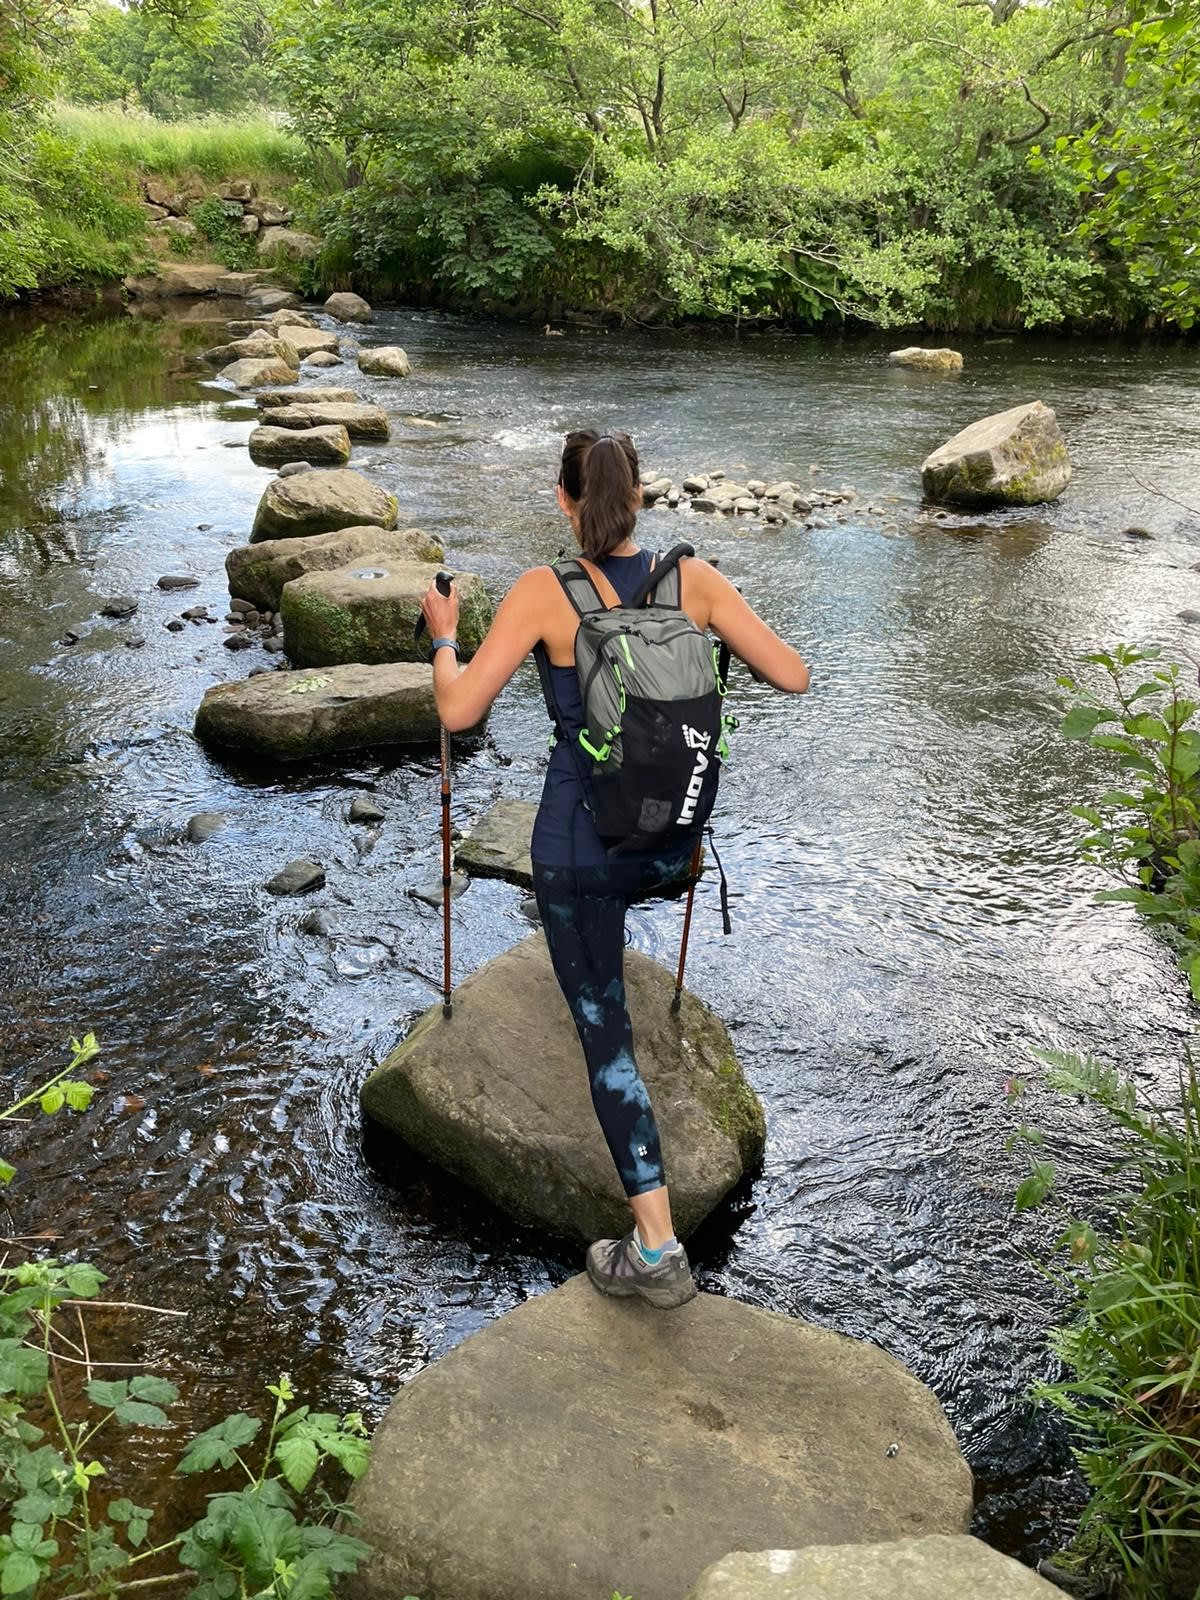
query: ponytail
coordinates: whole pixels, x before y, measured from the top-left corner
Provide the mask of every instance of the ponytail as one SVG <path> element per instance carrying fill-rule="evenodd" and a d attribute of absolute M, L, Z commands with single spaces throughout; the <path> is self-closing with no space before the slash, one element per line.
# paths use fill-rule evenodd
<path fill-rule="evenodd" d="M 631 536 L 637 518 L 639 467 L 637 452 L 627 434 L 599 434 L 589 429 L 569 434 L 564 448 L 559 480 L 568 495 L 577 502 L 580 540 L 583 556 L 593 560 L 602 559 Z"/>

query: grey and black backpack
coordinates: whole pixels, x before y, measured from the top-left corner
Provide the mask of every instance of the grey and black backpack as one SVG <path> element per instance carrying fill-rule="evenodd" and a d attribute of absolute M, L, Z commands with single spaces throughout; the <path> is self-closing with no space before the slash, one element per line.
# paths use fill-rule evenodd
<path fill-rule="evenodd" d="M 581 560 L 560 561 L 553 569 L 580 619 L 574 649 L 585 721 L 574 748 L 597 833 L 611 852 L 649 851 L 698 838 L 714 806 L 721 763 L 728 754 L 726 735 L 736 722 L 723 711 L 729 665 L 729 649 L 708 639 L 681 608 L 679 561 L 695 552 L 686 542 L 655 558 L 651 571 L 629 604 L 607 607 Z M 547 707 L 559 739 L 567 738 L 557 711 L 544 648 L 538 647 L 537 658 Z"/>

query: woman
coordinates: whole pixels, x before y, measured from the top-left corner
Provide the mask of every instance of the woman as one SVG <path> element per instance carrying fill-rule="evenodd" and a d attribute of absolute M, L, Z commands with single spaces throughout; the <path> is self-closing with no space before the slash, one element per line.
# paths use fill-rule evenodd
<path fill-rule="evenodd" d="M 610 856 L 592 823 L 574 743 L 585 717 L 574 663 L 574 641 L 579 619 L 551 566 L 526 572 L 509 590 L 477 655 L 460 669 L 455 641 L 459 601 L 431 587 L 422 605 L 434 647 L 434 687 L 439 717 L 450 732 L 477 725 L 524 658 L 536 648 L 545 652 L 553 718 L 564 734 L 553 750 L 532 838 L 534 887 L 554 971 L 572 1014 L 584 1050 L 594 1106 L 633 1212 L 634 1227 L 623 1239 L 598 1241 L 588 1250 L 587 1269 L 593 1284 L 605 1294 L 640 1297 L 660 1309 L 682 1305 L 697 1293 L 684 1248 L 675 1238 L 657 1128 L 636 1062 L 622 974 L 625 912 L 631 899 L 680 878 L 692 847 L 690 840 L 665 853 Z M 558 506 L 571 525 L 589 573 L 608 605 L 630 602 L 651 568 L 651 557 L 632 540 L 641 499 L 639 461 L 629 436 L 584 430 L 567 434 L 557 487 Z M 691 557 L 681 564 L 680 603 L 695 625 L 716 633 L 761 679 L 786 692 L 802 693 L 810 675 L 802 659 L 757 616 L 733 585 L 705 561 Z"/>

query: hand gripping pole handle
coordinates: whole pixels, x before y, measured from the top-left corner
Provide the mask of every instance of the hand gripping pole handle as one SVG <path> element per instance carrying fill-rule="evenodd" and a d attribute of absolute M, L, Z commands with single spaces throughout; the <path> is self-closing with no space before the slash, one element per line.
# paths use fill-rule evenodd
<path fill-rule="evenodd" d="M 451 573 L 441 569 L 435 577 L 435 584 L 439 593 L 445 597 L 450 597 L 453 579 Z M 422 613 L 418 618 L 414 628 L 414 646 L 419 647 L 421 639 L 426 629 L 425 617 Z"/>

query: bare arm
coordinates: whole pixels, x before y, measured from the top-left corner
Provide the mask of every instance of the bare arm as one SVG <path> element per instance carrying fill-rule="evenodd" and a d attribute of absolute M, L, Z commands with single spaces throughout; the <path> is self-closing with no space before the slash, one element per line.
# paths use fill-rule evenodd
<path fill-rule="evenodd" d="M 543 594 L 546 569 L 534 569 L 518 579 L 500 604 L 489 631 L 474 658 L 460 669 L 452 651 L 440 650 L 435 653 L 433 671 L 434 691 L 439 717 L 448 731 L 455 732 L 473 727 L 481 720 L 510 678 L 541 637 L 544 605 L 538 601 Z M 432 637 L 454 637 L 458 618 L 458 595 L 442 597 L 432 585 L 423 606 Z"/>
<path fill-rule="evenodd" d="M 719 572 L 706 563 L 696 562 L 706 595 L 710 605 L 709 625 L 728 646 L 730 651 L 775 688 L 792 693 L 803 693 L 808 689 L 810 680 L 809 670 L 797 652 L 774 632 L 753 610 L 734 586 Z"/>

